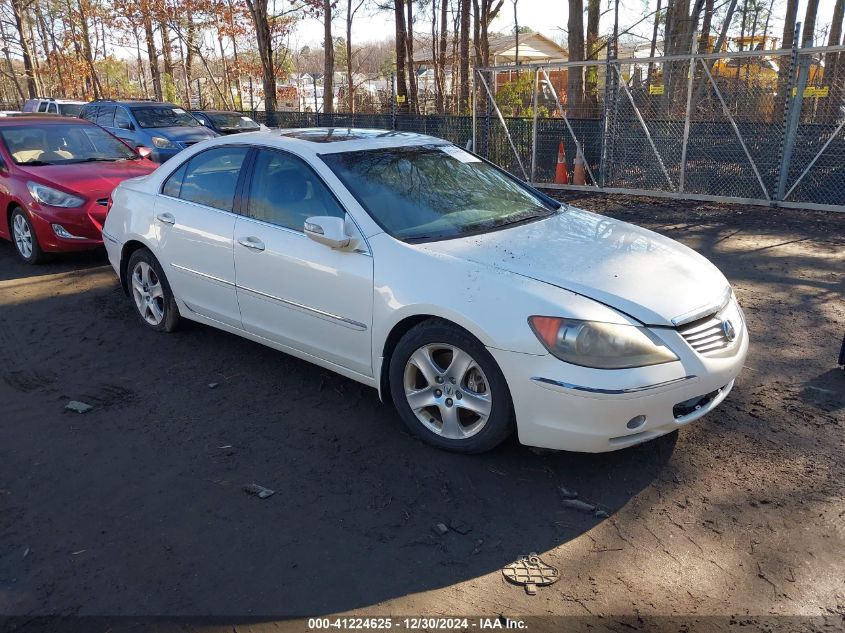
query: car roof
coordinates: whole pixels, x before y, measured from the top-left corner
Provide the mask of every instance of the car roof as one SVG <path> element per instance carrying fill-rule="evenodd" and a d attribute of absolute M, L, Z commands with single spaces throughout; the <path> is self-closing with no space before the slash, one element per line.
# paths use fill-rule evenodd
<path fill-rule="evenodd" d="M 0 127 L 13 127 L 30 126 L 34 124 L 41 125 L 57 124 L 66 125 L 95 125 L 84 119 L 80 119 L 73 117 L 65 117 L 54 114 L 34 113 L 22 113 L 11 117 L 6 117 L 0 118 Z"/>
<path fill-rule="evenodd" d="M 103 99 L 89 102 L 87 105 L 93 106 L 96 105 L 119 105 L 126 106 L 149 107 L 163 107 L 179 108 L 180 106 L 172 103 L 141 100 L 109 100 Z"/>
<path fill-rule="evenodd" d="M 440 138 L 410 132 L 363 128 L 295 128 L 250 133 L 250 137 L 254 142 L 260 139 L 261 144 L 286 148 L 295 147 L 300 153 L 315 154 L 324 154 L 394 147 L 421 145 L 444 145 L 450 143 Z"/>

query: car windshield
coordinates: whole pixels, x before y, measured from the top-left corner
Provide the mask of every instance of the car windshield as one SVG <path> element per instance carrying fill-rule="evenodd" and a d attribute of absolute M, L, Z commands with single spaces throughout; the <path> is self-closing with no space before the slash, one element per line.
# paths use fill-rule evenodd
<path fill-rule="evenodd" d="M 145 106 L 141 107 L 133 107 L 131 110 L 139 124 L 142 128 L 185 127 L 191 127 L 200 126 L 200 123 L 189 113 L 184 109 L 173 106 Z"/>
<path fill-rule="evenodd" d="M 500 169 L 455 146 L 449 145 L 403 147 L 325 154 L 320 157 L 343 182 L 359 202 L 388 233 L 399 239 L 411 242 L 432 241 L 485 232 L 545 217 L 554 213 L 560 206 L 537 194 Z"/>
<path fill-rule="evenodd" d="M 74 117 L 78 117 L 80 113 L 82 108 L 82 104 L 58 104 L 59 111 L 62 115 L 67 116 Z"/>
<path fill-rule="evenodd" d="M 203 114 L 209 118 L 216 127 L 226 130 L 248 130 L 259 129 L 260 125 L 249 117 L 232 112 L 215 112 Z"/>
<path fill-rule="evenodd" d="M 139 159 L 138 154 L 106 131 L 92 124 L 46 124 L 40 123 L 40 125 L 7 127 L 0 132 L 4 142 L 14 162 L 20 165 L 37 165 L 60 164 L 100 161 L 111 161 Z"/>

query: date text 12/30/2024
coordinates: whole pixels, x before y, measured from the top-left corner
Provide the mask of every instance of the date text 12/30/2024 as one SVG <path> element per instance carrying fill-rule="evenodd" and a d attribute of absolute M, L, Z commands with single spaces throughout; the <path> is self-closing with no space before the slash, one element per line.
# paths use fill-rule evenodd
<path fill-rule="evenodd" d="M 393 629 L 414 631 L 415 630 L 468 630 L 472 629 L 487 630 L 524 630 L 528 627 L 523 620 L 507 618 L 500 616 L 487 618 L 443 617 L 434 618 L 430 617 L 404 617 L 400 618 L 384 617 L 348 617 L 326 618 L 309 618 L 307 622 L 307 630 L 389 630 Z"/>

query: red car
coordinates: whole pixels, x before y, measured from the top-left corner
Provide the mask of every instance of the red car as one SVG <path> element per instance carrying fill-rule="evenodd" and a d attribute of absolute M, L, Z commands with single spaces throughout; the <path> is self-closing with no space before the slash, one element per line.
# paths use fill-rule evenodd
<path fill-rule="evenodd" d="M 0 224 L 0 237 L 11 240 L 21 258 L 29 264 L 43 261 L 47 253 L 85 250 L 102 246 L 101 229 L 107 213 L 110 194 L 119 183 L 126 179 L 150 174 L 157 166 L 102 128 L 85 120 L 51 116 L 24 116 L 0 120 L 0 208 L 5 213 Z"/>

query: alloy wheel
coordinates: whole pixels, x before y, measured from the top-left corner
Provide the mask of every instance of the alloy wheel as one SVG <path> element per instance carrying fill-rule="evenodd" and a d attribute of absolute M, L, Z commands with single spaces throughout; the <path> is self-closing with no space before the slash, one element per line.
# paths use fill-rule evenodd
<path fill-rule="evenodd" d="M 146 261 L 139 261 L 133 269 L 131 279 L 133 298 L 140 314 L 145 321 L 153 326 L 157 326 L 163 321 L 165 314 L 165 305 L 164 292 L 161 282 L 152 267 Z"/>
<path fill-rule="evenodd" d="M 409 358 L 404 369 L 404 393 L 410 408 L 420 422 L 429 430 L 441 437 L 448 439 L 465 439 L 477 434 L 485 427 L 492 410 L 492 396 L 489 383 L 480 366 L 467 352 L 451 344 L 427 344 L 417 349 Z"/>
<path fill-rule="evenodd" d="M 31 227 L 24 216 L 20 213 L 15 216 L 13 223 L 13 234 L 15 245 L 19 252 L 25 259 L 29 259 L 33 253 L 33 239 Z"/>

